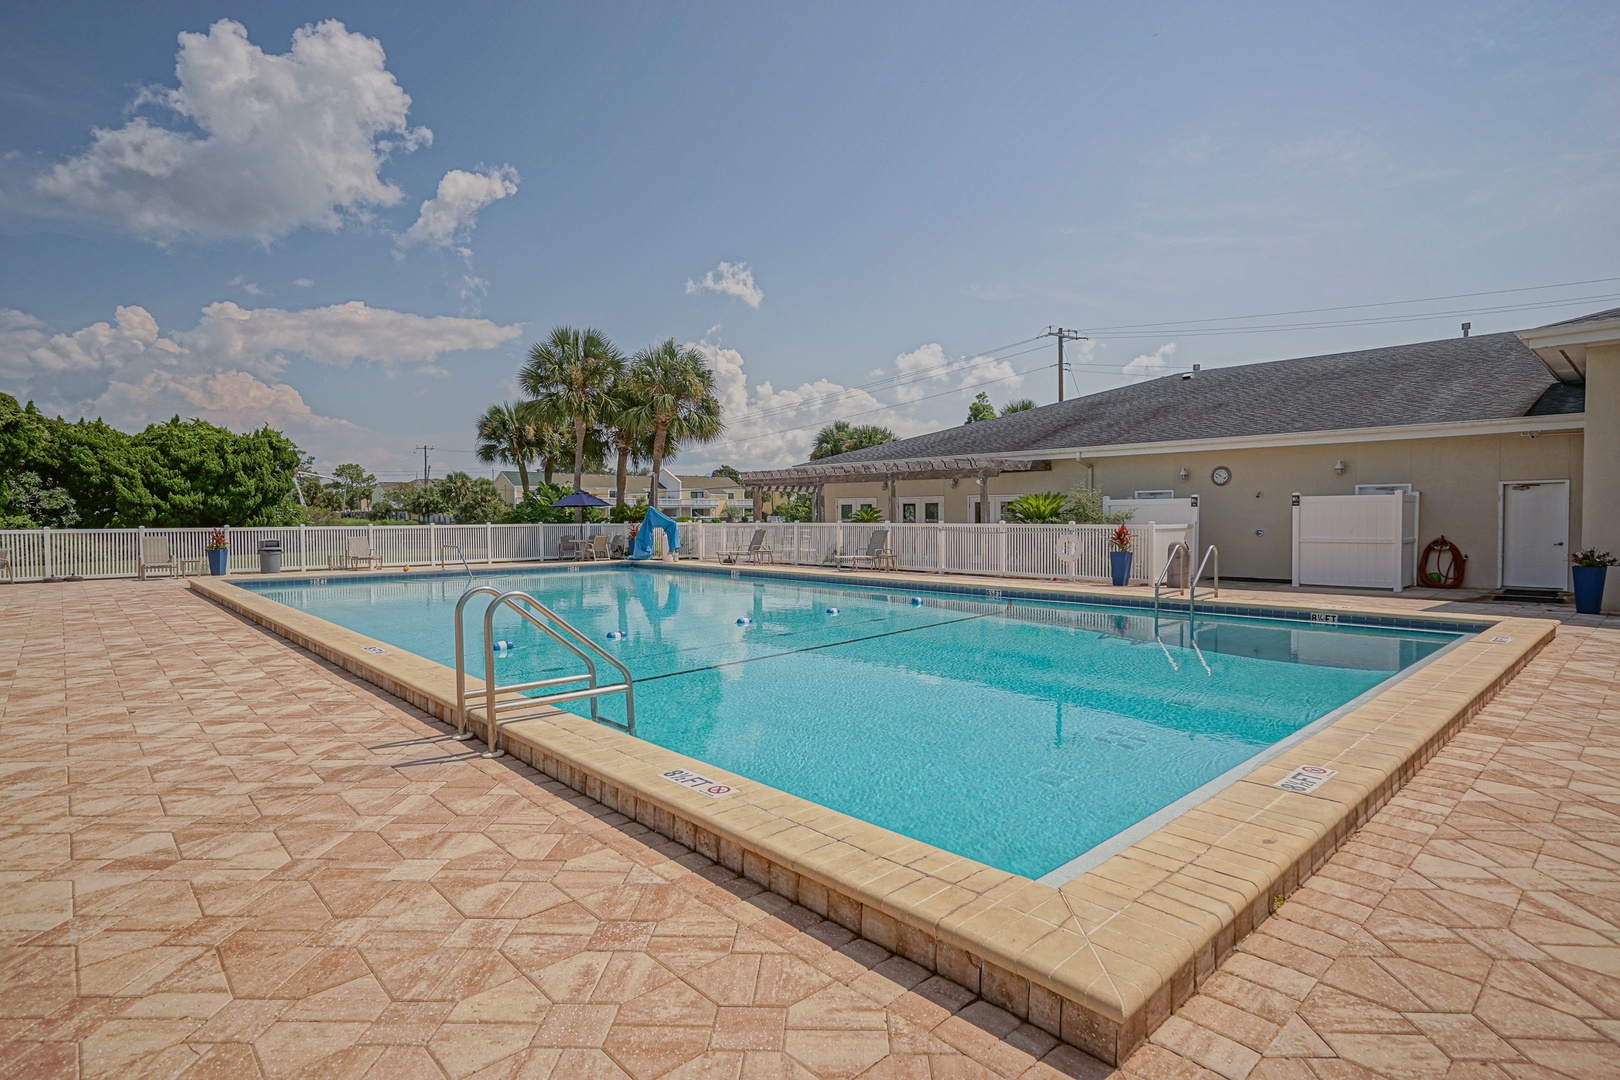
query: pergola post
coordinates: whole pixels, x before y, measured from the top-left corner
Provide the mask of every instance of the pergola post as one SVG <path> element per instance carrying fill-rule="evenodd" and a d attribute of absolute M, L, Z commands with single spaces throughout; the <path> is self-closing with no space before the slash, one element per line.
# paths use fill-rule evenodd
<path fill-rule="evenodd" d="M 812 520 L 817 523 L 824 522 L 826 518 L 824 491 L 824 485 L 816 484 L 813 489 Z"/>
<path fill-rule="evenodd" d="M 890 473 L 887 478 L 888 498 L 887 521 L 892 524 L 898 522 L 898 503 L 897 488 L 898 482 L 896 474 Z"/>
<path fill-rule="evenodd" d="M 992 523 L 990 512 L 990 504 L 987 481 L 990 475 L 989 470 L 980 470 L 978 476 L 980 504 L 980 521 L 984 524 Z"/>

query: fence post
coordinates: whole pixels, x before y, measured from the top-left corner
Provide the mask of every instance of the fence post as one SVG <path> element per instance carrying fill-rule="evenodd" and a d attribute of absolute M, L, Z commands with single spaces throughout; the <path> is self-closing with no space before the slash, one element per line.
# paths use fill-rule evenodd
<path fill-rule="evenodd" d="M 135 577 L 139 580 L 144 580 L 145 575 L 144 554 L 144 543 L 146 527 L 142 525 L 136 528 L 137 536 L 136 557 L 137 573 Z"/>
<path fill-rule="evenodd" d="M 307 546 L 307 526 L 302 523 L 298 526 L 299 552 L 299 565 L 300 571 L 308 571 Z"/>
<path fill-rule="evenodd" d="M 1392 504 L 1393 518 L 1394 546 L 1393 569 L 1394 573 L 1393 590 L 1396 594 L 1402 593 L 1404 586 L 1404 495 L 1397 490 L 1389 495 L 1389 499 Z"/>
<path fill-rule="evenodd" d="M 54 575 L 51 536 L 51 530 L 48 526 L 41 530 L 43 535 L 44 576 L 48 578 Z"/>
<path fill-rule="evenodd" d="M 936 527 L 937 537 L 937 573 L 942 574 L 946 573 L 947 558 L 946 547 L 947 539 L 947 531 L 943 523 Z"/>
<path fill-rule="evenodd" d="M 487 564 L 494 565 L 493 538 L 492 523 L 486 522 L 486 548 Z"/>
<path fill-rule="evenodd" d="M 436 564 L 443 568 L 444 564 L 442 556 L 442 551 L 437 543 L 436 534 L 436 523 L 429 521 L 430 543 L 430 565 Z"/>
<path fill-rule="evenodd" d="M 1160 553 L 1157 535 L 1158 528 L 1156 522 L 1150 521 L 1148 525 L 1148 568 L 1147 583 L 1151 584 L 1157 580 L 1162 568 L 1159 564 Z M 1193 557 L 1196 559 L 1196 552 Z"/>
<path fill-rule="evenodd" d="M 1001 568 L 1000 576 L 1008 576 L 1007 527 L 1004 520 L 997 525 L 997 559 Z"/>
<path fill-rule="evenodd" d="M 1294 491 L 1291 495 L 1292 540 L 1292 587 L 1296 588 L 1300 586 L 1301 507 L 1301 494 Z"/>
<path fill-rule="evenodd" d="M 220 527 L 224 534 L 226 542 L 226 558 L 225 563 L 227 576 L 230 572 L 231 550 L 231 541 L 230 526 L 225 525 Z"/>

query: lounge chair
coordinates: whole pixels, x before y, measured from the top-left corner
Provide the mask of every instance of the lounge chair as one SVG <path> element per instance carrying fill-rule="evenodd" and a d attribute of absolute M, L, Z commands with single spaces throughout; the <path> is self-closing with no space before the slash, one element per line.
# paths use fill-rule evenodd
<path fill-rule="evenodd" d="M 886 529 L 875 530 L 865 551 L 839 557 L 839 568 L 860 569 L 893 569 L 897 567 L 897 559 L 889 544 L 890 531 Z"/>
<path fill-rule="evenodd" d="M 172 577 L 180 575 L 180 562 L 174 554 L 168 537 L 144 537 L 142 541 L 137 577 L 143 581 L 147 576 L 149 571 L 167 574 Z"/>
<path fill-rule="evenodd" d="M 719 558 L 722 563 L 735 563 L 742 561 L 754 563 L 774 561 L 772 548 L 765 543 L 766 530 L 762 528 L 756 530 L 746 548 L 736 549 L 729 549 L 720 553 Z"/>
<path fill-rule="evenodd" d="M 374 568 L 380 564 L 380 560 L 373 550 L 367 537 L 363 536 L 350 536 L 347 541 L 347 549 L 344 559 L 344 568 L 351 570 Z"/>
<path fill-rule="evenodd" d="M 14 571 L 10 555 L 9 550 L 0 547 L 0 573 L 4 573 L 6 582 L 9 584 L 15 583 Z"/>

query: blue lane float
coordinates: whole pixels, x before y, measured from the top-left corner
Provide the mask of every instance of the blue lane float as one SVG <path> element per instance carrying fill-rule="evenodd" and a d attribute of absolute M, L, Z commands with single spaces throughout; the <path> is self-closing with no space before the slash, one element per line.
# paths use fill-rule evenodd
<path fill-rule="evenodd" d="M 618 630 L 611 630 L 605 635 L 608 640 L 616 641 L 626 639 L 628 635 L 626 632 Z"/>
<path fill-rule="evenodd" d="M 518 647 L 517 643 L 509 640 L 500 640 L 493 643 L 493 650 L 498 653 L 514 651 Z"/>
<path fill-rule="evenodd" d="M 910 598 L 910 606 L 922 606 L 924 603 L 924 599 L 918 596 L 914 596 Z"/>
<path fill-rule="evenodd" d="M 826 610 L 826 614 L 830 616 L 835 616 L 840 613 L 840 609 L 837 607 L 828 607 Z"/>
<path fill-rule="evenodd" d="M 753 624 L 752 618 L 746 617 L 741 617 L 736 620 L 736 625 L 745 627 Z"/>

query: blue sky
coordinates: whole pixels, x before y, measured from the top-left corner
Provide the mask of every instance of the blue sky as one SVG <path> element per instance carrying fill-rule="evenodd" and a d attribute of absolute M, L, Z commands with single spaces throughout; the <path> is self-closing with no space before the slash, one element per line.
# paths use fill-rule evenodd
<path fill-rule="evenodd" d="M 1448 336 L 1467 318 L 1478 332 L 1524 327 L 1620 303 L 1619 11 L 1612 4 L 1112 5 L 436 5 L 297 2 L 6 6 L 0 26 L 0 389 L 132 429 L 179 412 L 236 426 L 280 426 L 327 464 L 357 459 L 382 475 L 409 475 L 429 442 L 436 472 L 471 467 L 472 422 L 487 403 L 516 395 L 512 376 L 527 345 L 558 323 L 599 326 L 627 350 L 670 336 L 705 347 L 719 371 L 733 430 L 719 446 L 689 450 L 681 465 L 771 466 L 801 459 L 817 425 L 844 416 L 911 434 L 961 420 L 972 393 L 1054 400 L 1053 349 L 1021 343 L 1054 322 L 1091 331 L 1070 380 L 1070 396 L 1169 371 Z M 1269 319 L 1211 319 L 1467 294 L 1487 295 Z"/>

